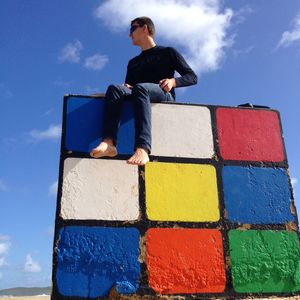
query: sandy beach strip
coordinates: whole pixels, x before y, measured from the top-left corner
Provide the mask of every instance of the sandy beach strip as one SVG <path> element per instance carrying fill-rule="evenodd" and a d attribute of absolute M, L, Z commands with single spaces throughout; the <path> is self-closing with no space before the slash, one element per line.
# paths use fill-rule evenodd
<path fill-rule="evenodd" d="M 0 297 L 0 300 L 4 299 L 17 300 L 50 300 L 50 296 L 24 296 L 22 297 Z"/>
<path fill-rule="evenodd" d="M 9 299 L 12 300 L 50 300 L 50 296 L 29 296 L 25 297 L 25 296 L 23 297 L 0 297 L 0 300 L 4 299 L 9 300 Z M 277 297 L 259 298 L 252 298 L 254 297 L 245 298 L 245 300 L 247 299 L 250 300 L 300 300 L 300 296 L 295 296 L 293 297 Z M 223 300 L 227 298 L 221 298 L 218 300 Z M 214 299 L 217 300 L 219 299 Z M 242 300 L 241 298 L 240 300 Z"/>

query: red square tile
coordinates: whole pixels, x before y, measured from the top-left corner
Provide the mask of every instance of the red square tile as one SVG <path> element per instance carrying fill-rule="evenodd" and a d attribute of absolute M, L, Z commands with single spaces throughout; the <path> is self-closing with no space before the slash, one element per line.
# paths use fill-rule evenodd
<path fill-rule="evenodd" d="M 285 157 L 278 114 L 273 111 L 264 110 L 244 109 L 217 108 L 216 113 L 217 128 L 220 151 L 222 158 L 226 160 L 259 161 L 278 162 L 283 161 Z"/>
<path fill-rule="evenodd" d="M 175 294 L 214 293 L 224 292 L 226 282 L 221 234 L 218 230 L 208 229 L 153 228 L 150 228 L 147 233 L 146 249 L 147 265 L 149 276 L 149 285 L 157 292 L 163 294 Z"/>

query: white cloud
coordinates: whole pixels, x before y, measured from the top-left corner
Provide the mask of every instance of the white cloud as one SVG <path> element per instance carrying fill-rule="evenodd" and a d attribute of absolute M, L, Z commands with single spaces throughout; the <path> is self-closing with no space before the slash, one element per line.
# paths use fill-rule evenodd
<path fill-rule="evenodd" d="M 10 239 L 8 236 L 2 235 L 0 233 L 0 268 L 4 266 L 6 263 L 6 256 L 8 253 L 11 246 Z"/>
<path fill-rule="evenodd" d="M 60 62 L 66 62 L 75 63 L 79 63 L 80 61 L 80 52 L 83 48 L 82 44 L 79 40 L 75 40 L 73 43 L 69 43 L 67 44 L 62 48 L 60 56 L 58 58 Z"/>
<path fill-rule="evenodd" d="M 10 246 L 9 243 L 5 242 L 1 242 L 0 245 L 0 255 L 1 257 L 7 254 L 8 251 Z"/>
<path fill-rule="evenodd" d="M 295 186 L 298 182 L 298 179 L 296 178 L 291 178 L 291 183 L 294 188 Z"/>
<path fill-rule="evenodd" d="M 32 273 L 36 273 L 41 272 L 41 268 L 40 264 L 36 261 L 34 261 L 31 255 L 32 254 L 27 254 L 26 259 L 24 266 L 24 271 L 27 272 Z"/>
<path fill-rule="evenodd" d="M 10 247 L 10 243 L 8 242 L 1 242 L 0 245 L 0 256 L 3 256 L 7 254 Z"/>
<path fill-rule="evenodd" d="M 10 239 L 10 237 L 9 236 L 0 234 L 0 242 L 9 241 Z"/>
<path fill-rule="evenodd" d="M 1 179 L 0 180 L 0 191 L 4 192 L 8 191 L 8 188 L 4 181 Z"/>
<path fill-rule="evenodd" d="M 283 33 L 277 47 L 285 47 L 283 48 L 290 46 L 295 43 L 298 42 L 300 42 L 300 14 L 298 14 L 298 15 L 293 21 L 293 27 L 291 31 L 287 31 L 283 32 Z"/>
<path fill-rule="evenodd" d="M 107 56 L 106 55 L 96 54 L 92 56 L 86 58 L 84 63 L 84 67 L 90 70 L 93 70 L 98 71 L 102 69 L 107 63 L 109 60 Z"/>
<path fill-rule="evenodd" d="M 30 136 L 34 139 L 38 141 L 45 140 L 55 140 L 60 138 L 61 134 L 61 125 L 57 125 L 51 124 L 48 129 L 44 130 L 45 131 L 34 129 L 30 131 Z"/>
<path fill-rule="evenodd" d="M 156 26 L 157 36 L 161 38 L 171 45 L 180 46 L 185 51 L 184 55 L 197 72 L 201 73 L 218 69 L 224 55 L 224 49 L 232 44 L 232 38 L 228 36 L 228 31 L 233 14 L 231 9 L 221 9 L 222 0 L 152 0 L 144 1 L 130 0 L 124 1 L 112 0 L 108 0 L 99 5 L 95 11 L 95 16 L 104 22 L 107 27 L 114 31 L 123 31 L 127 30 L 127 36 L 130 22 L 134 18 L 145 14 L 152 18 Z"/>
<path fill-rule="evenodd" d="M 56 196 L 57 194 L 58 185 L 58 181 L 56 181 L 50 185 L 48 192 L 49 196 Z"/>

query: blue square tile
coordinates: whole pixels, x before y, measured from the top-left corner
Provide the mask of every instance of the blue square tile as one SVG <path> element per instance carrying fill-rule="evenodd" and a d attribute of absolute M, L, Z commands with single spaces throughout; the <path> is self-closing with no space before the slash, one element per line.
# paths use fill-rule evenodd
<path fill-rule="evenodd" d="M 66 128 L 64 129 L 66 134 L 65 145 L 66 150 L 71 151 L 76 151 L 89 153 L 93 148 L 97 146 L 102 139 L 103 127 L 103 119 L 105 99 L 94 99 L 81 97 L 79 98 L 70 96 L 67 100 L 67 106 L 65 120 L 66 118 Z M 117 148 L 119 154 L 130 154 L 133 152 L 134 144 L 134 116 L 132 103 L 125 101 L 123 107 L 118 135 L 118 144 Z"/>
<path fill-rule="evenodd" d="M 290 208 L 291 200 L 291 195 L 286 172 L 282 169 L 274 168 L 244 167 L 234 166 L 225 166 L 222 171 L 225 206 L 229 221 L 250 224 L 282 224 L 295 220 Z"/>
<path fill-rule="evenodd" d="M 59 233 L 59 242 L 56 250 L 57 256 L 57 263 L 56 280 L 59 293 L 64 296 L 83 297 L 94 298 L 108 295 L 110 290 L 115 286 L 119 293 L 129 294 L 136 292 L 139 286 L 140 266 L 138 259 L 140 253 L 139 246 L 140 235 L 137 229 L 133 228 L 87 227 L 89 226 L 68 226 L 61 229 Z"/>

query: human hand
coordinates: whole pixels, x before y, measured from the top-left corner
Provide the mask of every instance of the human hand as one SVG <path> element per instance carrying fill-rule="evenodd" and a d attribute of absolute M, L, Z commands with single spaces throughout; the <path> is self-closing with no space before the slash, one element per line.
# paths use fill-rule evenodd
<path fill-rule="evenodd" d="M 123 85 L 128 88 L 131 89 L 134 87 L 126 83 L 123 84 Z"/>
<path fill-rule="evenodd" d="M 166 92 L 169 92 L 171 89 L 176 87 L 176 83 L 174 78 L 169 79 L 167 78 L 165 79 L 163 79 L 159 81 L 159 84 L 162 89 Z"/>

